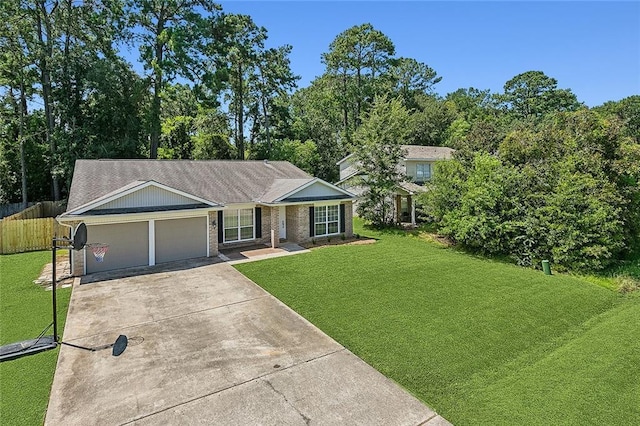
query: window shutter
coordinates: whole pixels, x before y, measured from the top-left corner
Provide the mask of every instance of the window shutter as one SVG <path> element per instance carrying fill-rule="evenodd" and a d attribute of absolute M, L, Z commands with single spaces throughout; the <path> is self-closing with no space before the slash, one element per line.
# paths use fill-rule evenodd
<path fill-rule="evenodd" d="M 255 237 L 258 238 L 262 238 L 262 221 L 261 208 L 256 206 L 255 211 Z"/>
<path fill-rule="evenodd" d="M 218 243 L 223 243 L 224 240 L 223 237 L 224 226 L 223 221 L 223 211 L 218 211 L 217 214 L 218 220 L 217 218 L 218 239 Z"/>
<path fill-rule="evenodd" d="M 309 208 L 309 227 L 310 237 L 314 237 L 315 235 L 315 231 L 314 212 L 314 207 L 312 206 L 310 207 Z"/>
<path fill-rule="evenodd" d="M 339 208 L 340 210 L 340 232 L 343 233 L 346 231 L 345 216 L 345 204 L 340 204 Z"/>

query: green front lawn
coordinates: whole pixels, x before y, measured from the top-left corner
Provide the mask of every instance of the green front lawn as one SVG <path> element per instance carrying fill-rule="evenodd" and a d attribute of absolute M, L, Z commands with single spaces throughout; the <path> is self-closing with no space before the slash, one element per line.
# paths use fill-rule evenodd
<path fill-rule="evenodd" d="M 0 256 L 0 345 L 37 337 L 44 328 L 52 322 L 51 301 L 51 293 L 32 283 L 37 278 L 44 264 L 50 262 L 51 252 L 34 252 L 29 253 Z M 43 423 L 48 402 L 59 349 L 56 349 L 25 357 L 0 363 L 0 425 L 35 425 Z M 70 289 L 62 289 L 57 292 L 58 300 L 58 334 L 62 334 L 70 296 Z M 46 333 L 52 335 L 52 329 Z"/>
<path fill-rule="evenodd" d="M 545 276 L 540 272 L 457 252 L 413 236 L 358 230 L 380 239 L 373 245 L 325 247 L 306 254 L 237 265 L 238 269 L 381 372 L 397 382 L 455 424 L 640 424 L 640 297 L 636 294 L 624 297 L 608 289 L 574 277 L 561 275 Z"/>

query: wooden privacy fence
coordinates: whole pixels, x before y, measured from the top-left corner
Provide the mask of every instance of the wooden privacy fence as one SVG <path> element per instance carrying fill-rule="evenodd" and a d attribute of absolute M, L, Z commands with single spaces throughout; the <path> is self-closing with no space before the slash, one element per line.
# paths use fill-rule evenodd
<path fill-rule="evenodd" d="M 4 204 L 0 205 L 0 219 L 14 214 L 19 212 L 24 209 L 24 203 L 15 203 L 11 204 Z M 33 202 L 29 202 L 26 207 L 30 207 L 37 204 Z"/>
<path fill-rule="evenodd" d="M 0 220 L 0 254 L 6 254 L 49 249 L 51 247 L 53 235 L 62 236 L 69 236 L 69 228 L 56 222 L 54 218 L 45 216 L 54 216 L 64 211 L 64 206 L 59 203 L 49 202 L 39 203 L 21 212 Z"/>
<path fill-rule="evenodd" d="M 3 220 L 16 220 L 25 219 L 48 218 L 52 218 L 64 212 L 66 207 L 63 202 L 43 201 L 10 216 L 5 217 Z"/>

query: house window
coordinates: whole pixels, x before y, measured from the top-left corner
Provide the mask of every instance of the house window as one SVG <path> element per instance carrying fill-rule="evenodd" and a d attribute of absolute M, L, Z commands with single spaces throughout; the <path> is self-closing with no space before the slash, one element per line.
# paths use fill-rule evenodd
<path fill-rule="evenodd" d="M 319 236 L 335 234 L 339 232 L 339 205 L 330 205 L 328 206 L 316 206 L 314 210 L 314 221 L 315 235 Z"/>
<path fill-rule="evenodd" d="M 431 178 L 431 164 L 429 163 L 423 163 L 421 164 L 417 164 L 416 167 L 416 181 L 420 182 L 428 180 Z"/>
<path fill-rule="evenodd" d="M 229 210 L 225 211 L 223 219 L 224 225 L 224 241 L 226 242 L 241 241 L 254 239 L 254 209 L 248 209 Z"/>

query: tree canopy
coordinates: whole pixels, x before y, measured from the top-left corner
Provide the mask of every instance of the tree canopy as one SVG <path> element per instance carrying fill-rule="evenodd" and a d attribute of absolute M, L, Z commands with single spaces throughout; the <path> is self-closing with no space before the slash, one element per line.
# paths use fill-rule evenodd
<path fill-rule="evenodd" d="M 395 43 L 369 22 L 353 26 L 336 35 L 320 58 L 325 70 L 306 87 L 299 87 L 290 59 L 296 43 L 272 46 L 268 31 L 250 16 L 226 13 L 220 5 L 202 0 L 43 1 L 7 0 L 0 3 L 0 203 L 66 198 L 76 158 L 256 159 L 288 160 L 314 175 L 332 182 L 339 180 L 336 162 L 352 153 L 361 159 L 372 188 L 361 214 L 379 225 L 389 222 L 388 194 L 402 180 L 396 169 L 401 144 L 455 147 L 455 159 L 439 165 L 423 201 L 425 218 L 458 243 L 478 251 L 511 256 L 521 264 L 533 264 L 544 256 L 572 268 L 599 269 L 638 247 L 640 228 L 640 96 L 635 95 L 588 109 L 569 88 L 563 88 L 556 79 L 539 70 L 526 70 L 508 80 L 498 94 L 481 88 L 461 88 L 441 97 L 436 89 L 443 78 L 430 65 L 409 57 L 397 56 Z M 138 51 L 141 71 L 125 60 L 124 49 Z"/>

